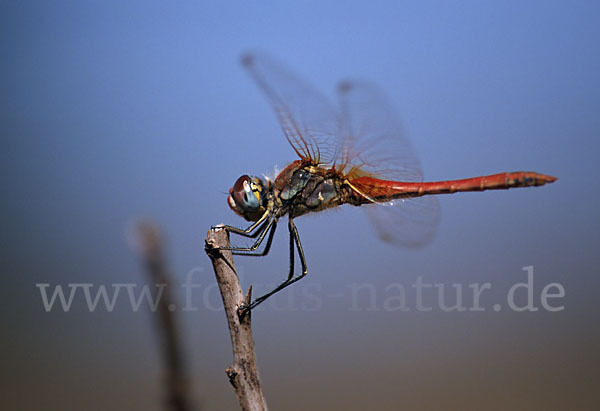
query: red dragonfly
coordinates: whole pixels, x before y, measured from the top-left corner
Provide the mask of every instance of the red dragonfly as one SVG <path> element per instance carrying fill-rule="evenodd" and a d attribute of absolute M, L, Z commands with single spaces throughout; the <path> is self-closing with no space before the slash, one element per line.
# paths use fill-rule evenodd
<path fill-rule="evenodd" d="M 307 266 L 298 231 L 293 220 L 301 215 L 347 204 L 365 207 L 381 238 L 386 241 L 402 245 L 417 245 L 427 243 L 435 232 L 439 218 L 439 209 L 435 194 L 539 186 L 556 181 L 556 177 L 532 172 L 507 172 L 458 180 L 423 182 L 420 165 L 401 129 L 392 109 L 381 92 L 369 83 L 343 81 L 338 88 L 339 111 L 330 106 L 327 100 L 287 69 L 265 55 L 244 55 L 242 62 L 271 104 L 286 137 L 299 158 L 280 172 L 274 180 L 242 175 L 229 191 L 228 204 L 233 211 L 254 224 L 245 229 L 228 226 L 220 226 L 232 233 L 255 239 L 251 247 L 229 247 L 235 255 L 263 256 L 268 254 L 279 219 L 287 214 L 290 246 L 290 267 L 288 277 L 277 287 L 239 310 L 241 316 L 275 293 L 307 275 Z M 298 275 L 294 275 L 294 250 L 297 250 L 302 269 Z M 266 238 L 266 245 L 262 251 L 256 251 Z"/>

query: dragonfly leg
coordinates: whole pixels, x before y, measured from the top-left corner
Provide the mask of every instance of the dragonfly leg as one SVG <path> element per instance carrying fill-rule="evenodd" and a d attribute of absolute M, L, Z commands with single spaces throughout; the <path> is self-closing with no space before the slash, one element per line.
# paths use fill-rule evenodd
<path fill-rule="evenodd" d="M 251 252 L 257 249 L 260 245 L 264 238 L 264 234 L 262 235 L 262 239 L 257 240 L 257 241 L 253 246 L 245 248 L 235 248 L 237 247 L 229 248 L 232 250 L 232 254 L 236 255 L 251 256 L 263 256 L 267 255 L 270 250 L 276 229 L 277 225 L 277 220 L 273 220 L 270 228 L 270 232 L 264 249 L 259 252 Z M 263 233 L 269 231 L 268 226 Z"/>
<path fill-rule="evenodd" d="M 241 321 L 245 315 L 258 305 L 274 294 L 280 291 L 290 285 L 303 278 L 307 275 L 307 265 L 297 229 L 291 218 L 289 220 L 288 226 L 290 237 L 290 270 L 287 279 L 270 292 L 256 299 L 248 305 L 243 305 L 238 308 L 238 315 Z M 302 272 L 296 276 L 294 276 L 294 264 L 295 256 L 294 249 L 297 249 L 302 268 Z"/>
<path fill-rule="evenodd" d="M 270 213 L 268 209 L 258 220 L 246 229 L 241 229 L 233 226 L 227 225 L 221 225 L 210 227 L 213 229 L 217 229 L 219 228 L 227 230 L 228 232 L 251 238 L 254 238 L 262 232 L 263 227 L 256 232 L 252 233 L 258 227 L 266 220 Z"/>
<path fill-rule="evenodd" d="M 260 229 L 256 231 L 255 235 L 247 236 L 253 238 L 258 236 L 257 240 L 249 247 L 221 247 L 220 250 L 231 250 L 233 254 L 240 255 L 262 255 L 253 253 L 261 244 L 269 231 L 271 232 L 268 239 L 267 244 L 268 248 L 270 248 L 271 243 L 275 230 L 277 224 L 276 219 L 270 219 L 263 224 Z"/>

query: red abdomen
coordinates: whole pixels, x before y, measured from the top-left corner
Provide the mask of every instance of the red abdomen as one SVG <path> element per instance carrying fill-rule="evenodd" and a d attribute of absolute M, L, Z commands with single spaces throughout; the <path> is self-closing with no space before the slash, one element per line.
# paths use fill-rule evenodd
<path fill-rule="evenodd" d="M 466 179 L 432 182 L 404 182 L 383 180 L 369 177 L 361 177 L 350 181 L 351 186 L 361 195 L 368 200 L 380 202 L 398 198 L 415 197 L 433 194 L 451 194 L 456 192 L 479 191 L 498 189 L 506 189 L 520 187 L 539 186 L 556 181 L 556 177 L 532 172 L 508 172 L 491 175 L 475 177 Z"/>

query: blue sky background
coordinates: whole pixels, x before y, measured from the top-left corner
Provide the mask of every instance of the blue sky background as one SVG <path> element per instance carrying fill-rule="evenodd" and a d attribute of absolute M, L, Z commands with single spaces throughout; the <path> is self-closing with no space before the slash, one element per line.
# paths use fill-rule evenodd
<path fill-rule="evenodd" d="M 542 188 L 441 196 L 442 218 L 438 235 L 430 246 L 416 250 L 395 248 L 379 242 L 358 208 L 297 219 L 310 270 L 309 277 L 285 294 L 278 295 L 254 316 L 255 341 L 266 394 L 272 409 L 396 409 L 400 403 L 411 409 L 582 409 L 592 401 L 592 376 L 597 372 L 598 316 L 600 221 L 598 170 L 600 123 L 600 5 L 593 1 L 511 1 L 237 2 L 0 2 L 0 138 L 2 306 L 2 403 L 10 409 L 161 409 L 160 361 L 149 312 L 132 313 L 126 300 L 119 300 L 115 312 L 89 312 L 82 297 L 75 298 L 71 312 L 45 312 L 36 285 L 142 283 L 146 280 L 127 238 L 132 223 L 142 216 L 157 220 L 168 234 L 170 263 L 178 285 L 190 270 L 198 270 L 194 300 L 199 312 L 179 312 L 196 401 L 209 409 L 231 409 L 236 403 L 223 371 L 231 362 L 228 334 L 203 243 L 206 231 L 214 223 L 244 224 L 226 205 L 226 192 L 240 174 L 267 174 L 295 159 L 266 101 L 237 61 L 247 49 L 261 49 L 281 60 L 331 98 L 337 81 L 349 75 L 379 83 L 396 107 L 429 180 L 461 178 L 504 171 L 531 170 L 558 176 L 558 182 Z M 409 312 L 388 312 L 380 308 L 392 293 L 385 288 L 398 282 L 409 290 L 419 275 L 428 283 L 458 284 L 491 283 L 493 288 L 482 303 L 487 312 L 416 312 L 409 296 Z M 543 287 L 555 281 L 564 286 L 563 312 L 493 312 L 494 303 L 505 303 L 509 286 L 527 279 L 522 267 L 534 265 L 536 305 Z M 236 259 L 245 285 L 255 284 L 255 293 L 284 278 L 287 268 L 287 234 L 281 229 L 270 256 L 261 260 Z M 367 282 L 375 291 L 375 310 L 362 299 L 359 311 L 352 311 L 351 287 Z M 306 301 L 319 301 L 317 310 L 306 310 Z"/>

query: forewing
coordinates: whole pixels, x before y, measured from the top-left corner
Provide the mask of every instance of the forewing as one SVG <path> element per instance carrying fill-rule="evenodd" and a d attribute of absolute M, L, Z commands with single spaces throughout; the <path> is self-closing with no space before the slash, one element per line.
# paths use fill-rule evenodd
<path fill-rule="evenodd" d="M 339 163 L 350 179 L 363 176 L 369 176 L 386 180 L 413 182 L 419 182 L 424 179 L 419 162 L 410 143 L 404 135 L 401 125 L 393 109 L 382 92 L 373 85 L 363 82 L 347 81 L 340 84 L 338 90 L 343 121 L 342 125 Z M 429 242 L 435 234 L 439 220 L 439 206 L 436 198 L 432 196 L 424 196 L 390 201 L 367 206 L 367 212 L 380 237 L 384 240 L 398 245 L 415 246 Z"/>
<path fill-rule="evenodd" d="M 267 97 L 289 142 L 299 156 L 303 159 L 310 159 L 313 163 L 326 165 L 334 163 L 338 147 L 339 130 L 341 122 L 338 114 L 325 97 L 314 91 L 312 87 L 279 63 L 264 54 L 254 53 L 242 56 L 242 63 Z"/>

